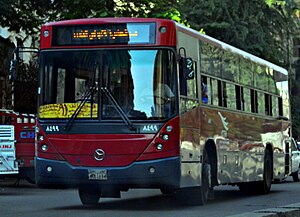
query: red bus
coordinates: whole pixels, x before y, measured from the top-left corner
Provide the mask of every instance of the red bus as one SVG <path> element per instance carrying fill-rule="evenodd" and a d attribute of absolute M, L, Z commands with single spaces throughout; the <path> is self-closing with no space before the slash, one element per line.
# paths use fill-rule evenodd
<path fill-rule="evenodd" d="M 12 143 L 15 148 L 14 164 L 18 171 L 13 175 L 8 175 L 8 173 L 3 173 L 2 178 L 11 177 L 16 177 L 20 179 L 23 178 L 31 183 L 35 183 L 34 165 L 35 147 L 35 115 L 15 112 L 12 110 L 4 109 L 0 109 L 0 126 L 2 126 L 0 129 L 0 137 L 5 134 L 5 133 L 2 127 L 7 126 L 12 126 L 14 130 L 12 135 L 13 139 Z M 2 148 L 0 151 L 0 157 L 6 158 L 4 157 L 6 150 Z M 12 158 L 12 157 L 6 159 L 8 160 Z M 4 166 L 6 164 L 0 164 Z"/>
<path fill-rule="evenodd" d="M 120 192 L 133 188 L 158 188 L 163 193 L 188 192 L 185 196 L 193 203 L 204 204 L 215 186 L 224 184 L 237 185 L 242 192 L 264 194 L 270 191 L 272 180 L 285 178 L 290 172 L 290 117 L 288 85 L 288 74 L 286 70 L 243 51 L 170 20 L 147 18 L 96 18 L 54 22 L 43 25 L 41 31 L 37 126 L 36 159 L 36 182 L 40 187 L 55 186 L 77 187 L 82 204 L 96 204 L 101 197 L 120 197 Z"/>

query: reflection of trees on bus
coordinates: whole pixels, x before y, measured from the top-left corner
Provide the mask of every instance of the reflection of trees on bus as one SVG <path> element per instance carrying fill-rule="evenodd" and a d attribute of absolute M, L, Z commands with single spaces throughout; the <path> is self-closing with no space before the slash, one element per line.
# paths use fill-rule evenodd
<path fill-rule="evenodd" d="M 133 105 L 133 89 L 134 89 L 132 76 L 131 71 L 131 57 L 128 51 L 124 50 L 118 51 L 110 51 L 103 54 L 103 71 L 102 73 L 103 77 L 101 87 L 107 87 L 111 92 L 117 102 L 126 113 L 128 113 L 133 110 L 134 106 Z"/>
<path fill-rule="evenodd" d="M 201 70 L 205 75 L 203 78 L 207 81 L 209 97 L 209 104 L 231 108 L 253 113 L 264 114 L 272 116 L 282 116 L 289 117 L 288 104 L 288 97 L 285 93 L 287 89 L 287 76 L 277 72 L 277 71 L 259 63 L 255 63 L 252 59 L 246 59 L 241 56 L 206 43 L 202 43 L 201 50 Z"/>

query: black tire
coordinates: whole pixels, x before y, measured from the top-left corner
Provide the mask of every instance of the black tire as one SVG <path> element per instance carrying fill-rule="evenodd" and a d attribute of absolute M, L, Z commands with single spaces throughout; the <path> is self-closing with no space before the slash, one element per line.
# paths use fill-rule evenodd
<path fill-rule="evenodd" d="M 238 185 L 240 190 L 242 194 L 250 195 L 261 194 L 268 194 L 270 191 L 272 181 L 273 177 L 273 164 L 271 155 L 269 150 L 267 150 L 265 151 L 264 162 L 264 167 L 263 180 L 261 181 L 249 182 L 241 183 Z"/>
<path fill-rule="evenodd" d="M 299 177 L 298 172 L 298 171 L 291 174 L 294 182 L 299 182 Z"/>
<path fill-rule="evenodd" d="M 271 154 L 269 150 L 265 150 L 264 164 L 264 168 L 263 179 L 262 181 L 256 183 L 256 187 L 258 195 L 259 194 L 267 194 L 270 192 L 273 176 L 273 164 Z"/>
<path fill-rule="evenodd" d="M 209 199 L 212 198 L 211 195 L 213 195 L 213 189 L 210 184 L 211 182 L 211 165 L 209 161 L 209 157 L 206 151 L 207 150 L 204 150 L 203 155 L 203 159 L 201 177 L 201 186 L 183 188 L 179 189 L 177 194 L 176 194 L 178 198 L 183 204 L 192 205 L 202 205 L 206 204 Z"/>
<path fill-rule="evenodd" d="M 100 191 L 97 190 L 99 189 L 96 189 L 88 187 L 79 187 L 79 189 L 78 190 L 80 199 L 83 205 L 94 205 L 98 204 L 98 202 L 100 198 Z"/>
<path fill-rule="evenodd" d="M 161 188 L 160 190 L 162 194 L 167 195 L 172 195 L 176 193 L 177 191 L 178 190 L 174 188 L 170 188 L 166 187 L 165 188 Z"/>
<path fill-rule="evenodd" d="M 202 205 L 206 204 L 208 200 L 210 192 L 212 189 L 210 185 L 211 181 L 211 167 L 209 159 L 209 157 L 206 150 L 204 148 L 203 155 L 203 159 L 201 177 L 201 182 L 200 193 L 200 197 L 199 204 Z"/>
<path fill-rule="evenodd" d="M 27 182 L 29 182 L 31 184 L 36 184 L 35 179 L 34 177 L 29 177 L 25 178 Z"/>

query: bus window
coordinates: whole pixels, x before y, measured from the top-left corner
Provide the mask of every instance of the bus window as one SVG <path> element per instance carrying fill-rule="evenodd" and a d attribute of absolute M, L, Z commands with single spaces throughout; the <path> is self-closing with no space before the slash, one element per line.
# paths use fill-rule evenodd
<path fill-rule="evenodd" d="M 224 81 L 220 81 L 218 82 L 219 90 L 218 88 L 219 92 L 220 104 L 218 105 L 225 107 L 227 107 L 227 92 L 226 85 L 227 85 Z"/>
<path fill-rule="evenodd" d="M 280 97 L 278 97 L 278 112 L 279 116 L 283 116 L 283 107 L 282 98 Z"/>
<path fill-rule="evenodd" d="M 204 104 L 208 104 L 209 100 L 208 95 L 209 97 L 208 87 L 209 89 L 208 84 L 207 80 L 208 80 L 206 76 L 202 76 L 201 79 L 201 99 Z"/>
<path fill-rule="evenodd" d="M 278 117 L 279 116 L 278 107 L 278 97 L 276 96 L 272 96 L 272 116 Z"/>
<path fill-rule="evenodd" d="M 268 84 L 268 79 L 269 79 L 266 71 L 266 67 L 259 65 L 255 66 L 254 67 L 254 86 L 258 89 L 266 91 L 268 91 L 268 85 L 265 84 Z"/>
<path fill-rule="evenodd" d="M 58 74 L 57 89 L 57 95 L 56 99 L 57 103 L 61 104 L 62 103 L 64 102 L 65 94 L 65 84 L 66 70 L 64 69 L 59 68 L 58 70 Z M 78 98 L 79 96 L 79 92 L 77 96 Z M 75 87 L 77 83 L 76 81 L 75 85 Z M 76 90 L 78 88 L 77 86 Z"/>
<path fill-rule="evenodd" d="M 253 87 L 253 76 L 252 63 L 249 61 L 245 59 L 240 59 L 240 83 L 244 85 L 246 85 L 250 87 Z"/>
<path fill-rule="evenodd" d="M 252 89 L 250 90 L 251 96 L 251 112 L 253 113 L 257 113 L 258 111 L 257 95 L 257 91 L 256 91 Z"/>
<path fill-rule="evenodd" d="M 233 54 L 228 51 L 224 51 L 222 66 L 222 78 L 228 80 L 232 81 L 239 82 L 239 60 L 237 56 Z"/>
<path fill-rule="evenodd" d="M 258 111 L 256 111 L 260 114 L 264 115 L 265 113 L 265 96 L 263 95 L 266 95 L 262 92 L 258 91 L 257 94 L 257 105 Z"/>
<path fill-rule="evenodd" d="M 233 84 L 227 83 L 226 86 L 227 103 L 227 107 L 231 109 L 236 109 L 236 98 L 235 85 Z"/>
<path fill-rule="evenodd" d="M 239 110 L 244 111 L 244 100 L 243 87 L 239 86 L 240 85 L 235 85 L 236 99 L 236 109 Z"/>
<path fill-rule="evenodd" d="M 197 97 L 197 79 L 196 72 L 193 77 L 191 79 L 187 79 L 187 95 L 188 97 L 196 99 Z M 196 66 L 196 62 L 193 61 L 193 67 L 195 71 L 197 70 Z"/>
<path fill-rule="evenodd" d="M 211 78 L 209 83 L 208 81 L 208 93 L 211 93 L 208 95 L 209 101 L 213 104 L 211 105 L 219 106 L 220 102 L 219 104 L 220 99 L 219 96 L 220 93 L 219 88 L 219 84 L 218 80 Z"/>
<path fill-rule="evenodd" d="M 265 94 L 265 114 L 271 116 L 272 116 L 272 100 L 271 95 L 267 94 Z"/>
<path fill-rule="evenodd" d="M 223 53 L 223 51 L 219 48 L 218 48 L 206 43 L 202 43 L 202 45 L 200 51 L 201 61 L 200 63 L 201 67 L 201 71 L 207 74 L 213 75 L 217 77 L 221 77 L 221 57 Z"/>
<path fill-rule="evenodd" d="M 251 90 L 247 88 L 244 88 L 244 107 L 246 112 L 251 112 Z"/>
<path fill-rule="evenodd" d="M 268 81 L 269 79 L 268 86 L 268 91 L 275 94 L 278 94 L 278 90 L 276 85 L 276 81 L 280 80 L 281 76 L 282 77 L 279 72 L 272 70 L 274 69 L 267 68 L 266 70 Z"/>
<path fill-rule="evenodd" d="M 192 58 L 181 58 L 180 63 L 180 95 L 181 95 L 196 99 L 197 97 L 197 80 L 196 76 L 197 66 L 196 62 L 191 59 Z"/>

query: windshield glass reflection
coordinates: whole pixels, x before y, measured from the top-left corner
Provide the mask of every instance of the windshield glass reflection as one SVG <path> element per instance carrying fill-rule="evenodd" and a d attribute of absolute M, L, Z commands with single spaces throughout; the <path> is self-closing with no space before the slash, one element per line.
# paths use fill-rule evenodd
<path fill-rule="evenodd" d="M 78 51 L 42 52 L 42 76 L 39 114 L 40 118 L 71 118 L 74 112 L 77 111 L 76 118 L 87 118 L 116 119 L 123 119 L 120 114 L 119 107 L 127 118 L 144 120 L 153 119 L 164 119 L 169 118 L 175 115 L 177 111 L 176 64 L 175 54 L 172 51 L 164 49 L 158 50 L 126 50 Z M 78 113 L 78 106 L 84 100 L 86 101 Z M 109 94 L 104 94 L 103 89 L 107 90 Z M 92 93 L 86 98 L 91 89 L 93 89 Z"/>

